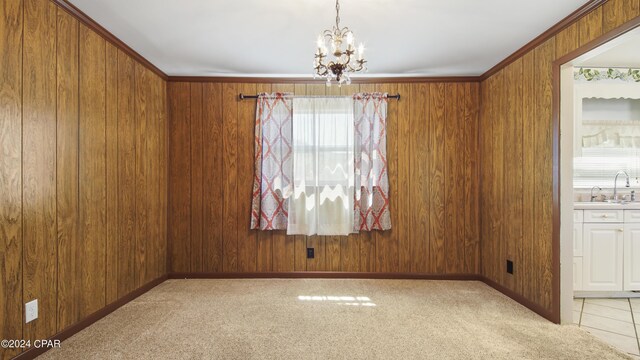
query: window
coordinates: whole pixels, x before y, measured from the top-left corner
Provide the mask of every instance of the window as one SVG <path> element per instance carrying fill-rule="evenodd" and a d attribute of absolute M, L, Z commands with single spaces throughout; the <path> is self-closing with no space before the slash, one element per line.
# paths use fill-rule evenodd
<path fill-rule="evenodd" d="M 287 230 L 288 234 L 346 235 L 354 231 L 354 185 L 355 181 L 354 156 L 354 112 L 353 101 L 350 97 L 310 98 L 293 98 L 292 131 L 293 179 L 293 197 L 289 203 L 289 216 Z"/>
<path fill-rule="evenodd" d="M 613 187 L 614 175 L 620 170 L 626 170 L 630 176 L 636 178 L 640 176 L 640 99 L 622 99 L 582 98 L 581 112 L 575 132 L 574 183 L 574 188 L 590 188 L 595 185 L 603 187 Z"/>

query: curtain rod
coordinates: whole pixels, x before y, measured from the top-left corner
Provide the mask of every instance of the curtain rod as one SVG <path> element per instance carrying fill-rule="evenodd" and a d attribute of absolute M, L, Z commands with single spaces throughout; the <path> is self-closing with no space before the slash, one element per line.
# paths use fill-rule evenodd
<path fill-rule="evenodd" d="M 238 96 L 240 100 L 251 99 L 256 99 L 260 96 L 258 95 L 245 95 L 241 92 Z M 348 97 L 348 95 L 340 96 L 342 95 L 333 95 L 335 96 L 329 95 L 299 95 L 299 97 Z M 392 99 L 396 99 L 399 101 L 401 97 L 399 93 L 395 95 L 387 95 L 387 98 Z"/>

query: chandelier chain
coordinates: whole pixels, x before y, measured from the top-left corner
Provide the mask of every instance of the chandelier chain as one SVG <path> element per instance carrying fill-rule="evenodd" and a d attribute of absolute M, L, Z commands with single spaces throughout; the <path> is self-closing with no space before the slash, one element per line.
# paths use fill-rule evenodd
<path fill-rule="evenodd" d="M 340 26 L 339 27 L 340 20 L 340 15 L 339 17 L 340 7 L 339 0 L 336 0 L 336 26 L 339 30 Z"/>

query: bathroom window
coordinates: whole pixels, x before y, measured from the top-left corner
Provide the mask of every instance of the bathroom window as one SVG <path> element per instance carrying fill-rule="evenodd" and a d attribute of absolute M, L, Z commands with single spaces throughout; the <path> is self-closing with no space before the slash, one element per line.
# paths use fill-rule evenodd
<path fill-rule="evenodd" d="M 595 185 L 608 188 L 613 187 L 613 177 L 620 170 L 626 170 L 631 177 L 637 179 L 640 175 L 640 99 L 631 99 L 617 98 L 613 99 L 593 98 L 583 98 L 579 112 L 580 116 L 575 132 L 574 177 L 574 188 L 590 188 Z"/>

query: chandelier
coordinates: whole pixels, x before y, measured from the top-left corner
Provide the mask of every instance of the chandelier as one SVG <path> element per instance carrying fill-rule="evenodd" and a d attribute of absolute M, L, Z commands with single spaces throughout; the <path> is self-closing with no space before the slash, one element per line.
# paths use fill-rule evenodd
<path fill-rule="evenodd" d="M 327 86 L 331 86 L 331 81 L 335 79 L 339 86 L 343 83 L 350 84 L 351 80 L 349 74 L 363 70 L 366 71 L 366 61 L 363 56 L 364 52 L 364 45 L 361 43 L 358 47 L 357 52 L 354 46 L 354 35 L 348 27 L 340 28 L 340 9 L 339 0 L 336 0 L 336 25 L 330 30 L 326 30 L 317 38 L 317 50 L 315 56 L 314 67 L 315 71 L 314 78 L 319 76 L 327 79 Z M 328 52 L 327 51 L 326 40 L 328 40 L 331 47 L 331 52 L 335 59 L 327 63 Z M 346 43 L 346 49 L 342 50 L 343 43 Z M 351 59 L 355 55 L 356 59 Z"/>

